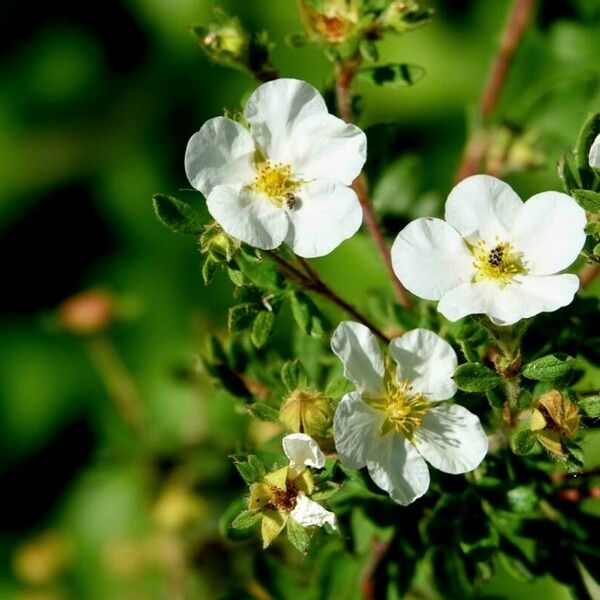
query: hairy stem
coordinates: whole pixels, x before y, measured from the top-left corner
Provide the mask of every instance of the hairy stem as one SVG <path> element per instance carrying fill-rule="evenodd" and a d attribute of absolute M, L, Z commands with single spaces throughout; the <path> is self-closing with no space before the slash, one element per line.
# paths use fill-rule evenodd
<path fill-rule="evenodd" d="M 327 285 L 304 259 L 298 259 L 305 272 L 303 272 L 273 251 L 264 251 L 264 254 L 273 260 L 280 268 L 283 274 L 297 284 L 307 290 L 318 294 L 325 298 L 343 310 L 352 317 L 366 326 L 384 343 L 389 343 L 390 339 L 362 313 L 336 293 Z"/>
<path fill-rule="evenodd" d="M 354 182 L 352 186 L 356 193 L 363 211 L 365 223 L 383 260 L 394 287 L 399 303 L 407 309 L 411 307 L 410 298 L 406 290 L 394 273 L 389 249 L 372 208 L 365 176 L 361 174 Z M 355 122 L 352 108 L 352 102 L 350 90 L 352 82 L 358 70 L 359 57 L 339 64 L 336 71 L 336 96 L 339 113 L 342 119 L 349 123 Z"/>
<path fill-rule="evenodd" d="M 484 123 L 490 119 L 494 114 L 507 78 L 509 69 L 515 54 L 520 45 L 532 15 L 536 0 L 515 0 L 514 4 L 506 23 L 498 49 L 490 67 L 486 84 L 479 103 L 478 114 L 480 120 Z M 489 144 L 489 136 L 483 131 L 477 129 L 467 142 L 455 179 L 457 182 L 478 172 L 480 166 Z"/>

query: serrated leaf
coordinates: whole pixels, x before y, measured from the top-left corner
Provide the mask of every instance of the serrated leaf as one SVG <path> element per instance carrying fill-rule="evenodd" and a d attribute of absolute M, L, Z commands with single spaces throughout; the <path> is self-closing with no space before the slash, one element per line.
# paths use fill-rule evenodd
<path fill-rule="evenodd" d="M 261 520 L 262 516 L 260 512 L 256 511 L 251 511 L 245 510 L 238 514 L 236 518 L 231 522 L 230 527 L 234 529 L 247 529 L 254 526 Z"/>
<path fill-rule="evenodd" d="M 251 337 L 253 344 L 258 348 L 262 348 L 267 342 L 271 335 L 275 325 L 275 314 L 270 311 L 260 311 L 256 317 L 253 323 Z"/>
<path fill-rule="evenodd" d="M 298 523 L 290 516 L 287 521 L 287 537 L 293 547 L 303 554 L 307 553 L 310 543 L 310 536 L 303 526 Z"/>
<path fill-rule="evenodd" d="M 247 280 L 257 287 L 267 291 L 276 292 L 282 290 L 285 286 L 285 281 L 281 274 L 273 263 L 267 259 L 251 256 L 244 252 L 239 252 L 235 257 L 235 262 Z"/>
<path fill-rule="evenodd" d="M 295 359 L 292 361 L 286 361 L 283 365 L 281 371 L 281 378 L 283 383 L 287 389 L 290 392 L 296 389 L 305 388 L 308 384 L 308 376 L 302 364 L 299 359 Z"/>
<path fill-rule="evenodd" d="M 547 381 L 563 377 L 573 372 L 575 359 L 563 353 L 556 353 L 545 356 L 529 363 L 523 368 L 522 375 L 527 378 L 538 381 Z"/>
<path fill-rule="evenodd" d="M 234 460 L 234 465 L 240 475 L 248 485 L 251 485 L 261 481 L 265 475 L 264 467 L 257 457 L 251 455 L 244 461 Z"/>
<path fill-rule="evenodd" d="M 388 64 L 378 66 L 363 68 L 358 72 L 357 78 L 368 81 L 377 85 L 408 86 L 413 85 L 422 79 L 426 74 L 424 69 L 418 65 L 404 64 Z"/>
<path fill-rule="evenodd" d="M 291 295 L 290 299 L 292 311 L 295 320 L 299 327 L 308 335 L 312 337 L 321 337 L 324 332 L 323 316 L 318 308 L 308 295 L 303 292 L 299 291 Z"/>
<path fill-rule="evenodd" d="M 600 193 L 582 189 L 576 189 L 572 191 L 573 197 L 582 208 L 588 212 L 596 215 L 600 214 Z"/>
<path fill-rule="evenodd" d="M 581 399 L 578 403 L 578 405 L 582 412 L 587 416 L 592 418 L 596 418 L 600 417 L 600 395 L 596 395 Z"/>
<path fill-rule="evenodd" d="M 260 309 L 258 308 L 256 304 L 250 303 L 244 303 L 235 306 L 229 309 L 228 320 L 228 327 L 231 332 L 238 332 L 249 328 Z"/>
<path fill-rule="evenodd" d="M 196 210 L 186 203 L 173 197 L 161 194 L 155 194 L 153 197 L 153 204 L 156 215 L 160 222 L 173 231 L 184 234 L 201 236 L 204 224 L 201 215 Z"/>
<path fill-rule="evenodd" d="M 467 392 L 484 392 L 497 386 L 502 382 L 502 378 L 494 371 L 480 363 L 468 363 L 459 366 L 454 373 L 453 378 L 458 388 Z"/>

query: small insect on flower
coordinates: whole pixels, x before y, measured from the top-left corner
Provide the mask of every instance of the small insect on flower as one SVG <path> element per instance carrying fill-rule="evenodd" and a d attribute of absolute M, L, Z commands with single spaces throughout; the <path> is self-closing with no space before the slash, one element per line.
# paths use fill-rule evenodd
<path fill-rule="evenodd" d="M 328 254 L 357 231 L 362 223 L 362 211 L 356 194 L 350 186 L 363 167 L 366 157 L 366 136 L 359 128 L 329 113 L 325 101 L 316 89 L 307 83 L 294 79 L 279 79 L 262 84 L 249 98 L 243 114 L 250 129 L 227 117 L 209 119 L 191 138 L 186 149 L 185 164 L 186 173 L 191 184 L 206 197 L 209 212 L 227 234 L 252 246 L 265 250 L 277 248 L 285 241 L 298 256 L 314 257 Z"/>
<path fill-rule="evenodd" d="M 560 273 L 575 261 L 586 240 L 586 216 L 584 210 L 568 195 L 553 191 L 537 194 L 524 203 L 506 183 L 486 175 L 476 175 L 460 182 L 451 192 L 446 202 L 445 219 L 421 218 L 409 223 L 398 235 L 392 247 L 392 261 L 395 273 L 406 288 L 419 297 L 439 301 L 438 309 L 448 320 L 455 321 L 471 314 L 484 314 L 497 325 L 510 325 L 543 312 L 552 312 L 571 303 L 580 283 L 577 275 Z"/>

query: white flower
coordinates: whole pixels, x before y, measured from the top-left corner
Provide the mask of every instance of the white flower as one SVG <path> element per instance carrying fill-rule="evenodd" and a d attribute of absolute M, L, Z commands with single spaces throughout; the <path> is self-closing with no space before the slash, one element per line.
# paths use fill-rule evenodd
<path fill-rule="evenodd" d="M 295 433 L 283 437 L 282 444 L 285 456 L 289 459 L 291 468 L 300 468 L 307 466 L 319 469 L 323 468 L 325 463 L 325 457 L 315 440 L 306 434 L 300 433 Z"/>
<path fill-rule="evenodd" d="M 452 378 L 457 362 L 456 354 L 450 345 L 434 333 L 425 329 L 415 329 L 393 340 L 389 346 L 389 355 L 393 361 L 385 362 L 372 333 L 361 323 L 343 322 L 335 329 L 331 344 L 333 351 L 343 361 L 345 377 L 356 384 L 357 390 L 344 396 L 336 409 L 333 428 L 335 445 L 342 464 L 355 470 L 366 466 L 373 481 L 397 503 L 407 505 L 427 492 L 430 480 L 427 462 L 445 473 L 458 474 L 474 470 L 487 454 L 488 440 L 477 417 L 462 406 L 439 402 L 451 398 L 457 390 Z"/>
<path fill-rule="evenodd" d="M 337 524 L 335 514 L 325 509 L 318 503 L 309 499 L 303 492 L 300 492 L 296 499 L 296 505 L 289 516 L 304 527 L 309 527 L 314 526 L 323 527 L 327 522 L 333 529 L 337 529 Z"/>
<path fill-rule="evenodd" d="M 249 97 L 244 114 L 250 125 L 249 130 L 229 118 L 219 117 L 208 120 L 188 143 L 185 159 L 186 172 L 190 183 L 206 197 L 209 212 L 228 234 L 253 246 L 263 249 L 274 249 L 285 241 L 297 255 L 307 257 L 321 256 L 329 253 L 358 230 L 362 221 L 362 211 L 356 195 L 350 186 L 361 170 L 366 158 L 366 136 L 359 128 L 328 113 L 325 102 L 317 90 L 305 82 L 293 79 L 279 79 L 262 85 Z"/>
<path fill-rule="evenodd" d="M 585 242 L 586 214 L 569 195 L 557 192 L 539 193 L 523 203 L 511 187 L 496 178 L 485 175 L 477 175 L 461 181 L 451 192 L 446 202 L 445 219 L 421 218 L 409 223 L 399 234 L 392 247 L 392 260 L 395 273 L 406 288 L 416 295 L 429 300 L 439 300 L 438 309 L 448 320 L 455 321 L 469 314 L 486 314 L 496 325 L 510 325 L 540 313 L 554 311 L 571 303 L 579 285 L 578 276 L 570 274 L 557 274 L 571 265 L 576 259 Z"/>
<path fill-rule="evenodd" d="M 600 133 L 595 139 L 590 149 L 589 154 L 589 166 L 596 169 L 600 169 Z"/>

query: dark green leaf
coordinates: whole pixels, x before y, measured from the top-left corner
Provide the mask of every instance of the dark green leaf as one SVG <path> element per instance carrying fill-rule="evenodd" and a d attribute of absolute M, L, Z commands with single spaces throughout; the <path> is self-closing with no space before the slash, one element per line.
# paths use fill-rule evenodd
<path fill-rule="evenodd" d="M 468 363 L 459 366 L 455 372 L 453 378 L 459 389 L 468 392 L 484 392 L 497 386 L 502 382 L 502 378 L 494 371 L 480 363 Z"/>
<path fill-rule="evenodd" d="M 275 322 L 275 316 L 273 312 L 269 311 L 260 311 L 256 317 L 253 323 L 251 337 L 252 341 L 257 348 L 262 348 L 266 343 L 270 337 L 274 328 Z"/>
<path fill-rule="evenodd" d="M 596 215 L 600 214 L 600 193 L 582 189 L 577 189 L 572 191 L 572 195 L 581 207 L 588 212 Z"/>
<path fill-rule="evenodd" d="M 406 64 L 390 64 L 364 68 L 360 70 L 357 77 L 363 80 L 369 81 L 378 85 L 382 85 L 387 84 L 395 86 L 407 86 L 415 84 L 425 76 L 425 71 L 421 66 Z"/>
<path fill-rule="evenodd" d="M 512 451 L 517 455 L 522 455 L 527 454 L 533 450 L 537 441 L 535 436 L 528 427 L 523 427 L 523 428 L 515 430 L 510 441 Z"/>
<path fill-rule="evenodd" d="M 299 291 L 291 295 L 291 303 L 292 313 L 297 324 L 305 333 L 313 337 L 321 337 L 324 332 L 323 316 L 318 308 L 308 295 L 303 292 Z"/>
<path fill-rule="evenodd" d="M 244 303 L 235 306 L 229 309 L 228 322 L 228 327 L 231 332 L 238 332 L 247 329 L 251 324 L 256 316 L 259 309 L 256 304 L 250 303 Z"/>
<path fill-rule="evenodd" d="M 173 197 L 161 194 L 154 194 L 153 199 L 154 209 L 158 219 L 168 228 L 178 233 L 200 236 L 203 231 L 203 221 L 200 215 L 196 210 L 186 203 Z"/>
<path fill-rule="evenodd" d="M 594 395 L 596 396 L 591 396 L 581 399 L 578 404 L 580 409 L 582 410 L 585 415 L 592 418 L 596 418 L 600 417 L 600 395 Z"/>
<path fill-rule="evenodd" d="M 575 359 L 563 353 L 556 353 L 554 354 L 545 356 L 529 363 L 524 367 L 522 373 L 526 378 L 538 381 L 547 381 L 563 377 L 572 373 L 575 363 Z"/>
<path fill-rule="evenodd" d="M 308 377 L 304 368 L 299 359 L 295 359 L 292 361 L 286 361 L 283 365 L 281 371 L 281 379 L 285 386 L 290 392 L 296 389 L 305 388 L 308 384 Z"/>

